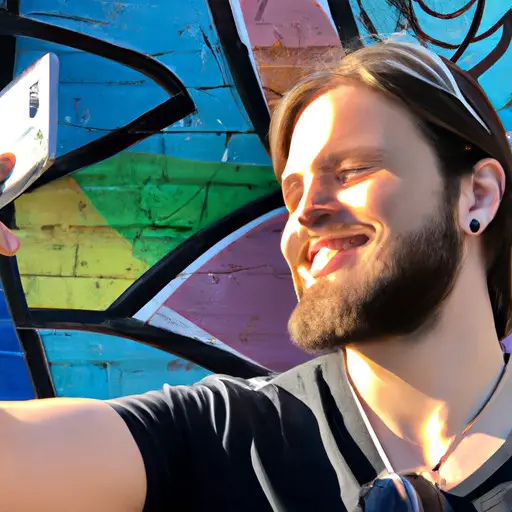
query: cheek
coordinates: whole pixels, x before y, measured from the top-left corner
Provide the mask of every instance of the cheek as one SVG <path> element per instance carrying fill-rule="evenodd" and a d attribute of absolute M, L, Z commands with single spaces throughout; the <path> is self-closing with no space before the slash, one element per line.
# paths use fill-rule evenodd
<path fill-rule="evenodd" d="M 283 255 L 288 264 L 292 266 L 297 259 L 299 251 L 300 250 L 298 236 L 300 225 L 294 213 L 288 219 L 283 230 L 280 247 Z"/>
<path fill-rule="evenodd" d="M 303 287 L 303 279 L 300 275 L 298 265 L 298 260 L 302 245 L 299 235 L 300 231 L 300 225 L 294 214 L 288 220 L 283 231 L 281 242 L 281 251 L 290 269 L 294 287 L 298 298 L 301 294 L 301 291 Z"/>
<path fill-rule="evenodd" d="M 386 229 L 402 233 L 413 231 L 423 225 L 426 216 L 431 215 L 437 204 L 434 193 L 423 190 L 421 186 L 412 180 L 408 181 L 401 179 L 390 173 L 386 172 L 372 183 L 368 191 L 368 212 Z"/>

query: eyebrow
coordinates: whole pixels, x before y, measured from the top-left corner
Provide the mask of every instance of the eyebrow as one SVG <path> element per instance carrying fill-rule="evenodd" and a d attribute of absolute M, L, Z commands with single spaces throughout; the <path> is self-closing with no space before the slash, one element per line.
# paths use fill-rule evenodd
<path fill-rule="evenodd" d="M 320 169 L 328 169 L 337 166 L 344 161 L 350 159 L 360 160 L 362 162 L 381 162 L 386 156 L 386 151 L 381 148 L 371 147 L 358 147 L 348 150 L 344 150 L 332 152 L 327 155 L 317 158 L 313 163 L 315 168 Z"/>

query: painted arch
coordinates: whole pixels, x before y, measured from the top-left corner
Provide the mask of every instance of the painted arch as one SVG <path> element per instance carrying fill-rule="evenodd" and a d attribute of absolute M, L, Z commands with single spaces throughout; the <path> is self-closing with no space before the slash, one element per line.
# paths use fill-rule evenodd
<path fill-rule="evenodd" d="M 279 251 L 279 235 L 286 217 L 267 153 L 266 133 L 273 105 L 300 76 L 337 60 L 347 49 L 369 44 L 392 33 L 419 40 L 471 72 L 486 90 L 508 131 L 512 129 L 512 92 L 508 78 L 511 68 L 512 11 L 507 0 L 231 0 L 64 2 L 55 0 L 0 0 L 0 42 L 7 50 L 0 57 L 0 80 L 5 84 L 45 52 L 54 51 L 61 60 L 58 161 L 34 187 L 1 216 L 16 229 L 24 243 L 18 257 L 0 261 L 4 298 L 0 303 L 0 399 L 61 395 L 104 398 L 145 391 L 163 384 L 193 383 L 212 371 L 246 377 L 284 370 L 307 359 L 287 339 L 286 322 L 295 300 L 288 271 Z"/>

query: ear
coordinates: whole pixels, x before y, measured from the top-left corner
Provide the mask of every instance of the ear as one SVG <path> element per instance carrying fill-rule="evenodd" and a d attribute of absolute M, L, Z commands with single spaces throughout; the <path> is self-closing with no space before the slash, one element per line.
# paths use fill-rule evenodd
<path fill-rule="evenodd" d="M 480 161 L 474 166 L 472 175 L 462 181 L 462 185 L 461 196 L 459 206 L 459 217 L 462 230 L 472 236 L 481 234 L 494 218 L 500 205 L 505 187 L 505 174 L 502 166 L 496 159 L 488 158 Z M 472 221 L 477 221 L 479 225 L 479 230 L 473 230 L 470 227 Z"/>

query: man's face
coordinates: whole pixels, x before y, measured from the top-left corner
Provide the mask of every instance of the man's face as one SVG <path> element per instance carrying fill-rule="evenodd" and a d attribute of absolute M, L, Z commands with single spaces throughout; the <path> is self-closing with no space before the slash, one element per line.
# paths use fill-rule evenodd
<path fill-rule="evenodd" d="M 346 85 L 321 95 L 306 108 L 297 122 L 292 139 L 288 161 L 282 176 L 282 187 L 289 218 L 283 234 L 281 248 L 290 267 L 299 302 L 290 319 L 289 330 L 293 340 L 303 349 L 312 352 L 341 347 L 352 342 L 373 341 L 414 332 L 434 317 L 439 305 L 450 291 L 460 266 L 462 245 L 455 217 L 455 202 L 445 191 L 445 183 L 439 171 L 435 154 L 410 115 L 403 108 L 367 88 Z"/>

